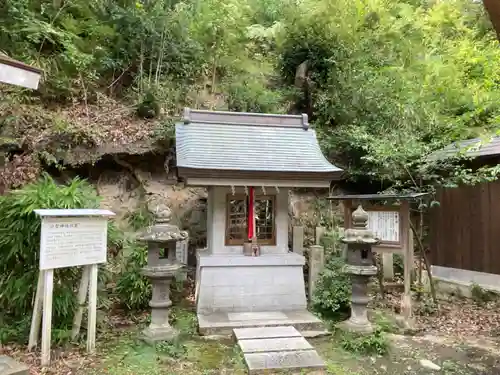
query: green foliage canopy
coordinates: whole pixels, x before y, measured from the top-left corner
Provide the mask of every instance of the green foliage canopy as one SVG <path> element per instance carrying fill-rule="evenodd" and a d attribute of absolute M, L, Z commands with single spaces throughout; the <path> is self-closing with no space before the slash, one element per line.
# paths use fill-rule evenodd
<path fill-rule="evenodd" d="M 303 0 L 297 6 L 297 10 L 285 24 L 283 51 L 281 55 L 281 70 L 285 79 L 292 80 L 297 65 L 308 59 L 311 79 L 314 84 L 313 98 L 315 123 L 320 133 L 322 144 L 329 154 L 348 168 L 353 179 L 368 178 L 377 181 L 387 181 L 392 184 L 398 181 L 411 182 L 429 153 L 454 141 L 496 131 L 500 122 L 500 51 L 494 33 L 486 27 L 484 11 L 481 4 L 463 0 L 439 1 L 420 1 L 354 0 L 313 1 Z"/>

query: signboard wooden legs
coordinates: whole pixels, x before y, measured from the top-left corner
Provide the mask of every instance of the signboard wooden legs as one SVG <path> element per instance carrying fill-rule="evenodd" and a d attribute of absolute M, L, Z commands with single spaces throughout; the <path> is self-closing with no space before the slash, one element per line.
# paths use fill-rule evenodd
<path fill-rule="evenodd" d="M 41 346 L 42 354 L 41 362 L 42 366 L 48 366 L 50 363 L 51 330 L 52 318 L 52 308 L 53 286 L 53 269 L 49 269 L 44 272 L 43 304 L 42 336 L 42 342 Z"/>
<path fill-rule="evenodd" d="M 95 349 L 96 333 L 96 323 L 97 301 L 98 267 L 97 263 L 89 266 L 90 268 L 89 300 L 88 311 L 88 319 L 87 342 L 87 351 L 92 353 Z"/>
<path fill-rule="evenodd" d="M 42 323 L 41 358 L 41 362 L 42 366 L 48 366 L 50 362 L 51 332 L 52 314 L 53 284 L 53 269 L 41 270 L 39 275 L 32 319 L 28 346 L 28 350 L 32 350 L 37 345 L 40 331 L 40 323 Z M 88 293 L 89 294 L 88 315 L 87 343 L 87 351 L 92 353 L 95 349 L 96 335 L 97 292 L 98 276 L 98 264 L 84 266 L 78 294 L 78 300 L 79 306 L 73 321 L 72 338 L 76 338 L 80 331 L 81 324 L 83 313 L 83 307 Z"/>

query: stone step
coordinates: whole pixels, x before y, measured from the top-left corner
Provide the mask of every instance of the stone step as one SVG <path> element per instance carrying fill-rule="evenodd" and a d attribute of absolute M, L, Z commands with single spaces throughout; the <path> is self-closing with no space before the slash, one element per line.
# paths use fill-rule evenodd
<path fill-rule="evenodd" d="M 239 343 L 241 350 L 245 353 L 252 353 L 275 352 L 293 351 L 300 350 L 313 350 L 314 348 L 308 343 L 304 337 L 287 337 L 283 338 L 259 339 L 240 340 Z"/>
<path fill-rule="evenodd" d="M 261 353 L 249 353 L 243 354 L 248 367 L 249 375 L 264 374 L 271 370 L 284 370 L 288 371 L 308 369 L 309 370 L 325 368 L 325 363 L 319 356 L 315 350 L 302 350 L 298 351 L 273 352 Z"/>
<path fill-rule="evenodd" d="M 198 315 L 199 331 L 201 335 L 232 335 L 234 328 L 251 328 L 268 327 L 291 326 L 301 332 L 305 331 L 324 332 L 325 328 L 322 321 L 306 310 L 301 310 L 297 311 L 277 312 L 265 312 L 243 313 L 216 313 L 208 315 Z"/>
<path fill-rule="evenodd" d="M 278 327 L 240 328 L 234 330 L 233 336 L 237 339 L 238 344 L 242 351 L 248 368 L 249 374 L 265 374 L 271 371 L 288 371 L 308 369 L 325 369 L 325 364 L 314 349 L 300 333 L 298 330 L 291 326 L 281 326 Z"/>

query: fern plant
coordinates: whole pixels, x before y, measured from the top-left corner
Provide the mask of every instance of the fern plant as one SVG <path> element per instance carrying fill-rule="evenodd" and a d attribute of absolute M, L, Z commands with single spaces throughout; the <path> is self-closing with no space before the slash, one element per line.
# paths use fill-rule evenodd
<path fill-rule="evenodd" d="M 127 308 L 133 310 L 141 310 L 147 308 L 152 295 L 152 291 L 150 282 L 146 277 L 141 274 L 141 268 L 147 265 L 147 250 L 145 246 L 141 246 L 137 242 L 133 241 L 126 246 L 129 247 L 127 257 L 124 263 L 124 267 L 118 278 L 115 291 L 116 291 L 119 301 Z"/>
<path fill-rule="evenodd" d="M 38 278 L 39 268 L 40 219 L 34 214 L 34 209 L 49 208 L 98 208 L 99 200 L 92 186 L 85 181 L 78 178 L 74 179 L 66 185 L 57 185 L 50 176 L 44 175 L 39 181 L 0 197 L 0 321 L 6 322 L 0 326 L 0 340 L 4 341 L 15 337 L 15 331 L 20 335 L 25 334 L 25 329 L 9 330 L 8 324 L 26 322 L 26 316 L 30 316 Z M 54 331 L 63 331 L 69 329 L 76 305 L 75 293 L 81 274 L 81 268 L 65 268 L 55 270 L 54 275 L 53 310 Z M 106 272 L 100 272 L 100 285 L 106 282 L 108 276 Z"/>

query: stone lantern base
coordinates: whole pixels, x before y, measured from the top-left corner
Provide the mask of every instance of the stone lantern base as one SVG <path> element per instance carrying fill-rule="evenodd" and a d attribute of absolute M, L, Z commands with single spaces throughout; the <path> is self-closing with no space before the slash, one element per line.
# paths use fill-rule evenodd
<path fill-rule="evenodd" d="M 154 345 L 160 342 L 169 341 L 173 340 L 179 335 L 179 331 L 178 331 L 169 325 L 167 328 L 166 326 L 160 327 L 155 327 L 149 326 L 143 330 L 140 338 L 145 342 L 150 345 Z"/>
<path fill-rule="evenodd" d="M 143 274 L 150 278 L 153 288 L 152 295 L 152 299 L 149 304 L 152 309 L 151 316 L 151 324 L 142 332 L 141 339 L 147 343 L 153 345 L 159 342 L 172 340 L 178 336 L 179 332 L 169 324 L 169 310 L 172 304 L 169 297 L 170 291 L 170 285 L 176 272 L 183 267 L 179 264 L 166 265 L 153 267 L 147 267 L 143 268 Z"/>
<path fill-rule="evenodd" d="M 338 328 L 348 331 L 368 334 L 373 332 L 373 327 L 371 323 L 368 319 L 368 313 L 367 306 L 370 300 L 368 293 L 368 285 L 369 277 L 375 275 L 377 271 L 376 266 L 352 266 L 348 265 L 344 267 L 344 272 L 350 274 L 352 285 L 351 308 L 351 315 L 348 321 L 341 322 L 338 326 Z"/>
<path fill-rule="evenodd" d="M 336 325 L 336 329 L 337 328 L 343 331 L 364 334 L 369 334 L 373 333 L 374 329 L 372 324 L 368 321 L 364 322 L 360 321 L 359 322 L 352 319 L 352 316 L 351 319 L 341 322 Z"/>

